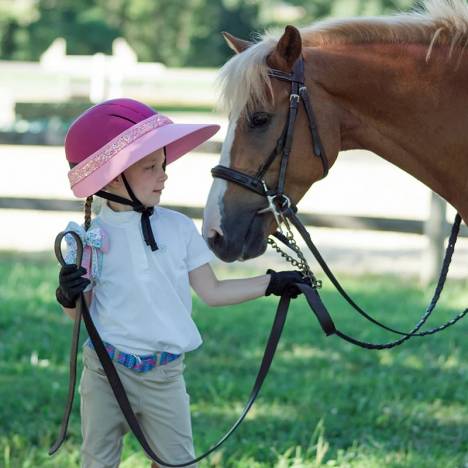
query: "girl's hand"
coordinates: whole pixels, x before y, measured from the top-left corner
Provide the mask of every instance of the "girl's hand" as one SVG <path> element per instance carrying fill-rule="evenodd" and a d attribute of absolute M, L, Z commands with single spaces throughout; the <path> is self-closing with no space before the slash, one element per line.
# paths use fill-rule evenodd
<path fill-rule="evenodd" d="M 82 276 L 87 273 L 85 267 L 79 267 L 75 264 L 68 264 L 63 266 L 62 265 L 59 275 L 59 286 L 56 291 L 56 297 L 58 302 L 65 308 L 74 308 L 76 305 L 76 301 L 80 293 L 90 284 L 90 280 Z"/>
<path fill-rule="evenodd" d="M 293 283 L 302 283 L 311 286 L 310 278 L 304 278 L 300 271 L 287 271 L 275 272 L 274 270 L 268 269 L 266 273 L 271 275 L 271 278 L 265 293 L 265 297 L 271 294 L 281 296 L 286 292 L 291 298 L 296 298 L 301 292 L 297 286 Z"/>

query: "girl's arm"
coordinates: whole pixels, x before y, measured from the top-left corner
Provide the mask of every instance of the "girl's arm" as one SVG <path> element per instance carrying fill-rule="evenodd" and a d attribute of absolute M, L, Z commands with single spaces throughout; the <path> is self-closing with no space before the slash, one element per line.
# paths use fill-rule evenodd
<path fill-rule="evenodd" d="M 270 281 L 270 275 L 268 274 L 244 279 L 218 280 L 215 275 L 209 263 L 207 263 L 189 272 L 189 278 L 190 284 L 200 298 L 209 306 L 219 306 L 235 304 L 251 300 L 265 295 L 266 290 Z"/>

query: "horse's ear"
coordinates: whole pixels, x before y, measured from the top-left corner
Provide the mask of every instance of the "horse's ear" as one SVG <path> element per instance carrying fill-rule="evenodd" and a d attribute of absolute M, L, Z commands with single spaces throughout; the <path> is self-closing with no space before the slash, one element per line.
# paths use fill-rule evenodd
<path fill-rule="evenodd" d="M 248 41 L 240 39 L 234 36 L 227 32 L 222 32 L 223 36 L 226 41 L 228 45 L 234 52 L 239 53 L 243 52 L 245 50 L 252 45 L 252 43 Z"/>
<path fill-rule="evenodd" d="M 301 54 L 302 50 L 302 41 L 299 30 L 293 26 L 288 25 L 278 42 L 276 47 L 267 59 L 268 64 L 271 68 L 278 69 L 286 72 L 290 72 L 294 64 Z"/>

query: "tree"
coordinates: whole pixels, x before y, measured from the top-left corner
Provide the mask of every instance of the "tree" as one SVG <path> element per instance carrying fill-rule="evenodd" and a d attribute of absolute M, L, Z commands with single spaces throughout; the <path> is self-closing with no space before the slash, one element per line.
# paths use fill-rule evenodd
<path fill-rule="evenodd" d="M 195 23 L 189 53 L 185 61 L 185 65 L 196 66 L 220 66 L 233 54 L 222 36 L 222 31 L 227 31 L 239 37 L 249 38 L 253 32 L 261 30 L 263 26 L 260 21 L 259 16 L 261 1 L 249 0 L 206 0 L 199 6 L 194 19 Z"/>
<path fill-rule="evenodd" d="M 248 39 L 255 32 L 262 32 L 270 26 L 283 26 L 292 20 L 270 14 L 280 6 L 285 4 L 297 7 L 299 14 L 292 23 L 302 26 L 324 17 L 333 15 L 348 16 L 389 13 L 396 10 L 407 9 L 415 4 L 414 0 L 166 0 L 23 0 L 19 2 L 0 0 L 0 59 L 37 60 L 57 36 L 67 40 L 67 54 L 93 54 L 97 52 L 110 53 L 113 39 L 123 36 L 136 52 L 140 61 L 159 61 L 169 66 L 220 66 L 231 54 L 220 33 L 226 30 L 237 36 Z"/>
<path fill-rule="evenodd" d="M 0 57 L 5 58 L 14 58 L 17 51 L 24 48 L 20 47 L 21 43 L 25 36 L 24 32 L 26 27 L 38 18 L 38 12 L 36 6 L 33 0 L 21 2 L 13 2 L 6 0 L 0 0 Z"/>

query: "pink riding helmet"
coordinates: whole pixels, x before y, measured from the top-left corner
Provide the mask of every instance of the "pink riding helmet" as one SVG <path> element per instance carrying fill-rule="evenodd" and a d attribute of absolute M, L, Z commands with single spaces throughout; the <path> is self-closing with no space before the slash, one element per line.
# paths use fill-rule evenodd
<path fill-rule="evenodd" d="M 156 150 L 166 147 L 166 164 L 170 164 L 214 135 L 220 129 L 219 125 L 199 124 L 175 124 L 167 117 L 156 112 L 144 104 L 132 99 L 121 98 L 109 100 L 94 106 L 85 112 L 73 122 L 66 135 L 65 144 L 66 157 L 72 168 L 68 174 L 72 191 L 76 197 L 87 197 L 96 193 L 132 165 Z"/>

